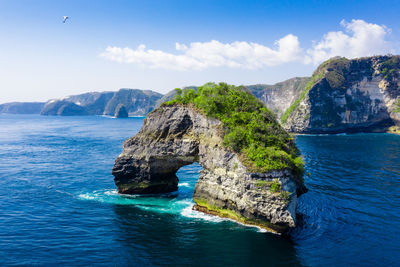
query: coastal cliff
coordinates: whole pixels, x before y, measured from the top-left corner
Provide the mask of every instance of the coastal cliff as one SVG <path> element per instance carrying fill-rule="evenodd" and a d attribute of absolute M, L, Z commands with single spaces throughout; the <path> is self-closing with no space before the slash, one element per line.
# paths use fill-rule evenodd
<path fill-rule="evenodd" d="M 45 104 L 44 102 L 11 102 L 9 103 L 5 103 L 0 105 L 0 115 L 1 113 L 12 114 L 40 114 L 40 113 L 42 109 Z"/>
<path fill-rule="evenodd" d="M 355 59 L 351 60 L 339 57 L 328 60 L 319 66 L 308 83 L 294 103 L 289 107 L 281 117 L 281 122 L 286 130 L 296 133 L 330 133 L 353 132 L 385 132 L 392 126 L 400 126 L 400 56 L 375 56 L 373 57 Z"/>
<path fill-rule="evenodd" d="M 250 91 L 254 95 L 259 99 L 273 112 L 279 117 L 293 104 L 296 99 L 298 99 L 303 90 L 309 81 L 311 77 L 295 77 L 282 82 L 277 83 L 273 85 L 260 84 L 254 85 L 250 85 L 246 86 Z"/>
<path fill-rule="evenodd" d="M 154 109 L 156 103 L 163 95 L 149 90 L 129 89 L 121 89 L 116 92 L 94 92 L 71 96 L 61 99 L 54 99 L 47 102 L 41 111 L 41 115 L 58 115 L 62 116 L 81 115 L 104 115 L 113 116 L 118 113 L 119 109 L 123 106 L 128 115 L 135 116 L 143 116 Z"/>
<path fill-rule="evenodd" d="M 275 232 L 283 232 L 296 225 L 296 215 L 297 197 L 306 191 L 302 178 L 302 162 L 292 137 L 283 130 L 262 103 L 242 88 L 237 88 L 223 84 L 218 85 L 208 84 L 196 90 L 186 90 L 172 101 L 166 102 L 147 116 L 141 129 L 137 135 L 124 141 L 123 150 L 115 162 L 113 173 L 119 193 L 130 194 L 146 194 L 171 192 L 177 190 L 178 180 L 176 173 L 182 166 L 197 162 L 203 167 L 193 195 L 196 204 L 194 208 L 200 211 L 236 220 L 244 223 L 257 225 Z M 240 112 L 244 117 L 236 119 L 239 131 L 220 115 L 230 109 L 228 117 L 235 117 Z M 227 97 L 237 99 L 238 103 L 226 103 Z M 245 135 L 254 130 L 255 137 L 248 136 L 247 141 Z M 254 150 L 259 152 L 256 159 Z M 260 143 L 254 142 L 256 138 Z M 216 111 L 217 106 L 220 110 Z"/>

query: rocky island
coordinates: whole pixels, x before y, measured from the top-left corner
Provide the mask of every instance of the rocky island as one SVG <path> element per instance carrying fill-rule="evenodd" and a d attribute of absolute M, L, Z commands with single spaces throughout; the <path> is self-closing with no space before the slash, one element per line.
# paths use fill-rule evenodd
<path fill-rule="evenodd" d="M 137 135 L 126 140 L 123 145 L 123 151 L 116 159 L 113 172 L 119 193 L 128 194 L 150 194 L 176 191 L 178 187 L 178 179 L 176 173 L 182 166 L 197 162 L 203 167 L 195 188 L 193 196 L 196 210 L 233 219 L 240 222 L 259 226 L 274 232 L 284 232 L 296 225 L 296 214 L 297 198 L 307 190 L 303 182 L 303 163 L 292 136 L 281 127 L 272 113 L 266 108 L 264 104 L 243 87 L 236 87 L 221 83 L 222 84 L 207 84 L 197 89 L 178 90 L 174 99 L 164 103 L 147 116 L 141 129 Z"/>

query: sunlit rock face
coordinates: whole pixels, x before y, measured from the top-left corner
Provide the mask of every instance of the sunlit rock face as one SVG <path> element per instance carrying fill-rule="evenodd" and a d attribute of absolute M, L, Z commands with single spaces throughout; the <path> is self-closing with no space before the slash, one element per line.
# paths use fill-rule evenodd
<path fill-rule="evenodd" d="M 203 167 L 193 195 L 196 204 L 195 208 L 201 211 L 256 225 L 278 232 L 283 232 L 296 225 L 296 215 L 297 197 L 306 190 L 303 183 L 293 177 L 291 170 L 276 171 L 265 173 L 250 173 L 241 162 L 238 155 L 223 146 L 223 131 L 221 122 L 216 119 L 206 117 L 195 109 L 188 106 L 176 105 L 159 107 L 148 115 L 142 128 L 136 136 L 128 139 L 124 142 L 122 154 L 116 159 L 113 172 L 119 193 L 130 194 L 150 194 L 171 192 L 177 190 L 178 180 L 176 173 L 182 166 L 197 162 Z M 278 184 L 280 188 L 288 193 L 284 195 L 278 192 L 271 192 L 270 188 L 273 183 Z"/>
<path fill-rule="evenodd" d="M 391 126 L 400 124 L 400 56 L 377 56 L 373 57 L 349 60 L 342 58 L 335 58 L 326 62 L 319 67 L 321 77 L 315 81 L 302 101 L 290 114 L 284 126 L 288 131 L 298 133 L 331 133 L 367 131 L 372 132 L 384 132 Z"/>
<path fill-rule="evenodd" d="M 282 82 L 277 83 L 273 85 L 269 85 L 261 84 L 245 86 L 250 90 L 250 92 L 254 95 L 264 103 L 270 110 L 276 114 L 278 118 L 282 116 L 286 109 L 288 109 L 293 102 L 298 98 L 305 87 L 307 83 L 310 79 L 310 77 L 295 77 Z"/>

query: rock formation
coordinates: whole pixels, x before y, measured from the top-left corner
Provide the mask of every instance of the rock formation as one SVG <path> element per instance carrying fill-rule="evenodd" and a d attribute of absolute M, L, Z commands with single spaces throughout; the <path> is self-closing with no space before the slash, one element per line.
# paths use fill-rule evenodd
<path fill-rule="evenodd" d="M 114 117 L 119 118 L 126 118 L 128 117 L 128 113 L 124 105 L 123 104 L 119 104 L 116 109 L 114 116 Z"/>
<path fill-rule="evenodd" d="M 41 102 L 11 102 L 9 103 L 5 103 L 0 105 L 0 113 L 17 114 L 40 114 L 41 111 L 45 103 Z"/>
<path fill-rule="evenodd" d="M 254 172 L 244 165 L 242 156 L 223 145 L 224 141 L 224 128 L 221 122 L 217 119 L 205 116 L 202 112 L 190 105 L 175 104 L 170 106 L 163 105 L 149 114 L 144 121 L 144 125 L 136 136 L 126 140 L 123 145 L 123 152 L 117 158 L 112 172 L 119 192 L 125 194 L 143 194 L 171 192 L 177 190 L 178 180 L 176 173 L 182 166 L 197 162 L 203 167 L 193 195 L 197 210 L 236 220 L 244 223 L 256 225 L 277 232 L 283 232 L 296 225 L 296 213 L 297 197 L 306 190 L 301 178 L 295 175 L 292 170 L 287 168 L 263 173 Z"/>
<path fill-rule="evenodd" d="M 371 132 L 385 132 L 391 126 L 400 124 L 400 56 L 376 56 L 372 57 L 349 60 L 345 58 L 334 58 L 323 63 L 314 73 L 308 85 L 304 88 L 302 93 L 293 104 L 289 107 L 281 118 L 284 126 L 288 131 L 298 133 L 325 133 L 358 132 L 362 131 Z"/>
<path fill-rule="evenodd" d="M 89 115 L 86 109 L 83 107 L 72 102 L 64 101 L 51 101 L 47 103 L 46 104 L 41 111 L 41 115 L 51 115 L 66 116 Z"/>
<path fill-rule="evenodd" d="M 298 99 L 303 90 L 310 79 L 310 77 L 295 77 L 282 82 L 277 83 L 272 85 L 264 84 L 248 85 L 244 86 L 255 96 L 260 100 L 273 112 L 279 117 L 293 104 L 296 99 Z M 174 98 L 176 93 L 174 89 L 166 94 L 160 99 L 157 102 L 156 107 L 160 106 L 163 102 L 168 101 Z M 196 90 L 198 88 L 194 86 L 190 86 L 183 89 L 192 89 Z"/>
<path fill-rule="evenodd" d="M 279 117 L 285 112 L 296 99 L 298 99 L 301 93 L 310 79 L 309 77 L 297 77 L 272 85 L 259 84 L 255 85 L 250 85 L 246 86 L 250 91 L 254 95 L 259 99 L 273 112 Z"/>
<path fill-rule="evenodd" d="M 163 96 L 160 94 L 149 90 L 129 89 L 121 89 L 116 92 L 94 92 L 71 96 L 61 99 L 54 99 L 47 102 L 40 113 L 43 115 L 105 115 L 114 116 L 119 105 L 122 104 L 130 115 L 142 116 L 153 110 L 157 101 Z M 68 114 L 59 108 L 68 107 L 70 111 Z"/>

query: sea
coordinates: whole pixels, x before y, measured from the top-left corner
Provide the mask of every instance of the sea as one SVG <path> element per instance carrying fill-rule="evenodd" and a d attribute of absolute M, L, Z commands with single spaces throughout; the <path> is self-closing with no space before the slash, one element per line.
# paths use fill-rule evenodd
<path fill-rule="evenodd" d="M 310 191 L 299 198 L 298 209 L 301 219 L 298 226 L 285 237 L 192 210 L 193 205 L 192 196 L 201 167 L 198 163 L 183 167 L 178 171 L 179 189 L 176 193 L 147 196 L 125 196 L 117 193 L 111 172 L 115 158 L 122 152 L 122 142 L 139 131 L 143 123 L 143 117 L 120 119 L 98 116 L 66 117 L 31 115 L 1 115 L 0 116 L 0 266 L 30 265 L 47 266 L 296 266 L 400 266 L 400 136 L 388 134 L 314 135 L 296 136 L 296 143 L 304 157 L 306 169 L 305 182 Z"/>

